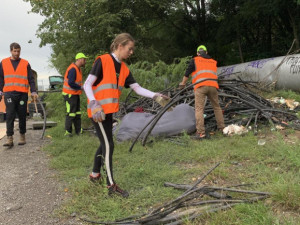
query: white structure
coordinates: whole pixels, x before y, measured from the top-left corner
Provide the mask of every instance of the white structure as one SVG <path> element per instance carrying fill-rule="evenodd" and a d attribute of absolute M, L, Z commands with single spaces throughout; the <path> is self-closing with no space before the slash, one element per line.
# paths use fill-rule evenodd
<path fill-rule="evenodd" d="M 276 88 L 281 89 L 289 89 L 295 91 L 300 91 L 300 54 L 294 54 L 296 55 L 291 55 L 272 58 L 258 60 L 245 63 L 228 66 L 220 67 L 218 69 L 218 76 L 223 76 L 227 78 L 233 79 L 239 77 L 243 80 L 248 81 L 256 81 L 261 82 L 267 84 L 272 83 L 276 83 Z"/>

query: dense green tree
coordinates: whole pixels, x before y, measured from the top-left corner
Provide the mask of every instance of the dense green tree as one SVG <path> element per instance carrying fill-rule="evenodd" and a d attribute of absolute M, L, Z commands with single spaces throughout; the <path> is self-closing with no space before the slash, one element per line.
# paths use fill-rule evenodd
<path fill-rule="evenodd" d="M 45 21 L 41 24 L 37 33 L 41 40 L 41 46 L 51 44 L 53 48 L 53 64 L 60 70 L 66 66 L 61 64 L 61 56 L 71 60 L 75 50 L 76 51 L 82 50 L 93 56 L 109 50 L 109 46 L 115 35 L 121 32 L 130 32 L 138 41 L 138 47 L 135 56 L 131 61 L 142 60 L 156 61 L 160 59 L 167 62 L 172 62 L 174 57 L 179 57 L 191 54 L 191 50 L 195 51 L 195 47 L 199 41 L 205 41 L 206 36 L 205 27 L 205 7 L 204 0 L 199 1 L 181 1 L 175 0 L 171 1 L 163 0 L 126 0 L 122 1 L 92 0 L 87 1 L 77 0 L 23 0 L 30 2 L 33 8 L 32 11 L 45 16 Z"/>
<path fill-rule="evenodd" d="M 218 22 L 216 32 L 216 42 L 219 49 L 215 51 L 219 58 L 225 56 L 224 64 L 236 62 L 239 54 L 240 62 L 281 55 L 286 54 L 295 38 L 295 43 L 294 50 L 299 49 L 299 7 L 300 3 L 295 0 L 289 0 L 285 1 L 277 0 L 267 0 L 263 1 L 257 0 L 211 0 L 211 11 Z"/>
<path fill-rule="evenodd" d="M 130 32 L 137 41 L 137 46 L 134 56 L 130 59 L 129 64 L 146 60 L 153 63 L 159 61 L 170 63 L 176 58 L 195 55 L 198 44 L 205 44 L 208 48 L 209 54 L 218 60 L 220 65 L 233 64 L 256 59 L 282 55 L 286 54 L 295 38 L 294 50 L 299 49 L 299 33 L 300 29 L 299 0 L 206 0 L 125 0 L 121 1 L 113 0 L 23 0 L 31 3 L 33 12 L 45 16 L 45 20 L 40 24 L 37 34 L 41 41 L 40 46 L 50 44 L 53 50 L 52 63 L 62 75 L 77 51 L 81 51 L 89 55 L 88 68 L 97 55 L 109 51 L 111 42 L 117 33 Z"/>

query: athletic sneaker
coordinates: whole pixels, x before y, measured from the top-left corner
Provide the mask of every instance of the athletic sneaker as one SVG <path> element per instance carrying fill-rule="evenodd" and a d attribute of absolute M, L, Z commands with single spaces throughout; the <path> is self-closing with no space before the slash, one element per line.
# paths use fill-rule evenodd
<path fill-rule="evenodd" d="M 110 195 L 110 196 L 114 194 L 115 194 L 119 195 L 125 198 L 129 197 L 129 193 L 125 190 L 121 189 L 118 185 L 114 184 L 110 186 L 108 186 L 108 195 Z"/>
<path fill-rule="evenodd" d="M 64 135 L 66 137 L 72 137 L 72 133 L 69 133 L 67 130 Z"/>
<path fill-rule="evenodd" d="M 101 175 L 99 172 L 99 174 L 95 176 L 92 174 L 89 175 L 89 177 L 90 181 L 95 183 L 100 181 L 101 179 Z"/>

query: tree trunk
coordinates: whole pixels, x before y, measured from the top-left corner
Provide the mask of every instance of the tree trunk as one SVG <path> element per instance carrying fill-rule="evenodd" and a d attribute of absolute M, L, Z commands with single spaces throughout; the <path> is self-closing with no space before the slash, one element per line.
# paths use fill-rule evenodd
<path fill-rule="evenodd" d="M 293 34 L 295 41 L 295 46 L 297 51 L 300 47 L 298 33 L 298 25 L 296 20 L 294 19 L 297 18 L 298 18 L 298 12 L 296 9 L 296 14 L 297 15 L 293 16 L 290 9 L 288 9 L 288 11 L 290 19 L 291 25 L 293 30 Z M 297 6 L 296 8 L 298 9 L 299 7 Z"/>
<path fill-rule="evenodd" d="M 244 63 L 243 55 L 242 51 L 240 37 L 240 33 L 238 29 L 237 34 L 237 41 L 239 52 L 240 57 L 241 61 L 241 63 Z"/>
<path fill-rule="evenodd" d="M 268 17 L 267 32 L 267 38 L 266 42 L 267 46 L 266 46 L 268 51 L 271 52 L 272 52 L 272 20 L 271 16 Z"/>
<path fill-rule="evenodd" d="M 205 0 L 201 0 L 201 10 L 202 24 L 203 24 L 202 27 L 203 32 L 204 36 L 204 40 L 206 40 L 208 35 L 206 33 L 206 13 Z"/>

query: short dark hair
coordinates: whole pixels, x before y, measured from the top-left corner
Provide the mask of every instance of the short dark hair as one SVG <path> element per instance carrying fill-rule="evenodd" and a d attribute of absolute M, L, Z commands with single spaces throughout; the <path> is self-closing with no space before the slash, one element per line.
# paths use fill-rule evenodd
<path fill-rule="evenodd" d="M 10 51 L 12 51 L 14 49 L 21 49 L 21 47 L 18 43 L 14 42 L 10 44 Z"/>
<path fill-rule="evenodd" d="M 206 54 L 206 51 L 202 49 L 201 48 L 198 52 L 199 56 L 200 55 Z"/>

